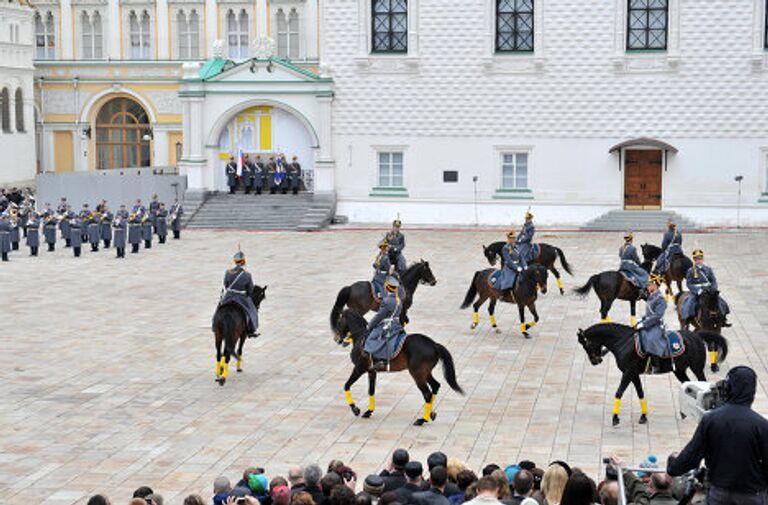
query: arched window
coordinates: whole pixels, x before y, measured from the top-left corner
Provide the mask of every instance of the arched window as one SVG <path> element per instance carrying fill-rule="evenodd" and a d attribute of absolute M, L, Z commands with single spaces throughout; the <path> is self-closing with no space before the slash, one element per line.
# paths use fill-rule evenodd
<path fill-rule="evenodd" d="M 38 12 L 34 16 L 35 28 L 35 44 L 36 48 L 35 57 L 39 59 L 55 59 L 55 35 L 53 15 L 49 10 L 44 17 Z"/>
<path fill-rule="evenodd" d="M 150 17 L 147 11 L 144 10 L 139 13 L 135 11 L 130 11 L 129 20 L 130 52 L 131 59 L 150 59 Z"/>
<path fill-rule="evenodd" d="M 248 45 L 249 41 L 248 18 L 247 12 L 243 8 L 237 16 L 234 11 L 230 9 L 227 14 L 228 55 L 232 59 L 244 59 L 248 58 Z"/>
<path fill-rule="evenodd" d="M 299 59 L 299 19 L 298 12 L 293 7 L 287 15 L 283 9 L 279 8 L 276 13 L 277 35 L 277 56 L 284 59 Z"/>
<path fill-rule="evenodd" d="M 24 113 L 23 94 L 21 88 L 17 88 L 15 95 L 15 114 L 16 132 L 25 132 L 24 121 Z"/>
<path fill-rule="evenodd" d="M 0 94 L 0 105 L 1 123 L 2 131 L 6 133 L 11 133 L 10 122 L 10 96 L 8 88 L 3 88 Z"/>
<path fill-rule="evenodd" d="M 96 134 L 97 168 L 102 169 L 127 168 L 150 166 L 150 137 L 151 127 L 148 116 L 143 107 L 132 99 L 120 97 L 110 100 L 102 107 L 97 116 L 95 128 Z"/>
<path fill-rule="evenodd" d="M 289 15 L 288 20 L 289 44 L 289 50 L 288 54 L 291 59 L 299 59 L 299 16 L 296 9 L 292 8 Z"/>
<path fill-rule="evenodd" d="M 188 15 L 181 9 L 177 15 L 177 21 L 178 43 L 179 51 L 178 55 L 179 59 L 199 59 L 199 17 L 196 10 L 192 9 Z"/>
<path fill-rule="evenodd" d="M 85 59 L 98 59 L 102 58 L 102 43 L 103 39 L 102 28 L 102 20 L 99 12 L 94 12 L 91 16 L 84 10 L 81 15 L 82 37 L 82 57 Z"/>

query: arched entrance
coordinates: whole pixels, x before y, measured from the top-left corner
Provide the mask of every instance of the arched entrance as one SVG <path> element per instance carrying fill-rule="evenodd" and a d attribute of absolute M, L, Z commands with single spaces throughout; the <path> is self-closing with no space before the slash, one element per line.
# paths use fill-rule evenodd
<path fill-rule="evenodd" d="M 96 153 L 96 169 L 129 168 L 151 166 L 151 127 L 147 111 L 137 102 L 127 97 L 117 97 L 106 102 L 99 111 L 95 123 Z"/>

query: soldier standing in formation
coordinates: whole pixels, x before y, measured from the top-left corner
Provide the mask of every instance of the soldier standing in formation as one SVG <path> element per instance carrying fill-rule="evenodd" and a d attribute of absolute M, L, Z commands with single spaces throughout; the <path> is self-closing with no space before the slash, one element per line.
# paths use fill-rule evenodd
<path fill-rule="evenodd" d="M 144 214 L 141 219 L 141 223 L 142 237 L 144 241 L 144 248 L 149 250 L 152 246 L 152 224 L 148 215 Z"/>
<path fill-rule="evenodd" d="M 252 168 L 253 185 L 257 195 L 261 195 L 263 187 L 264 181 L 264 165 L 261 159 L 260 155 L 256 155 L 256 163 L 251 162 Z"/>
<path fill-rule="evenodd" d="M 253 182 L 252 178 L 253 174 L 251 165 L 248 154 L 244 154 L 244 159 L 242 163 L 242 180 L 245 194 L 250 194 Z"/>
<path fill-rule="evenodd" d="M 298 157 L 293 155 L 292 161 L 289 165 L 288 170 L 288 175 L 290 187 L 294 195 L 297 195 L 300 188 L 301 174 L 301 167 L 298 161 Z"/>
<path fill-rule="evenodd" d="M 166 241 L 167 233 L 167 224 L 168 212 L 166 208 L 164 203 L 160 203 L 160 207 L 159 207 L 156 220 L 157 224 L 157 234 L 159 238 L 159 243 L 163 245 Z"/>
<path fill-rule="evenodd" d="M 0 257 L 4 263 L 5 262 L 9 261 L 8 254 L 11 250 L 11 244 L 10 240 L 11 226 L 7 209 L 0 215 Z"/>
<path fill-rule="evenodd" d="M 50 205 L 51 204 L 46 204 L 46 209 L 44 213 L 44 221 L 43 228 L 45 240 L 48 246 L 48 251 L 51 252 L 55 251 L 57 223 L 56 215 Z"/>
<path fill-rule="evenodd" d="M 99 221 L 100 217 L 99 213 L 94 211 L 89 215 L 87 228 L 88 240 L 90 243 L 92 252 L 96 252 L 99 250 L 100 236 L 101 231 L 100 228 L 100 223 Z"/>
<path fill-rule="evenodd" d="M 116 251 L 116 258 L 125 258 L 126 232 L 126 220 L 128 216 L 125 210 L 125 206 L 121 206 L 121 210 L 117 214 L 111 225 L 114 229 L 114 244 Z"/>
<path fill-rule="evenodd" d="M 30 211 L 27 216 L 25 225 L 27 245 L 30 249 L 30 256 L 37 256 L 40 243 L 39 237 L 40 225 L 40 221 L 35 211 Z"/>
<path fill-rule="evenodd" d="M 104 248 L 107 249 L 110 247 L 112 240 L 112 227 L 111 225 L 114 217 L 112 213 L 104 203 L 101 211 L 100 228 L 100 237 L 104 244 Z"/>
<path fill-rule="evenodd" d="M 19 224 L 18 217 L 11 216 L 10 221 L 11 226 L 10 235 L 11 249 L 15 251 L 19 249 L 20 236 L 19 229 Z M 11 208 L 15 211 L 13 207 Z"/>
<path fill-rule="evenodd" d="M 234 195 L 237 182 L 237 165 L 234 160 L 234 156 L 230 156 L 227 164 L 225 168 L 225 174 L 227 178 L 227 184 L 229 188 L 229 193 Z"/>
<path fill-rule="evenodd" d="M 82 237 L 81 229 L 82 225 L 79 216 L 73 215 L 69 222 L 70 236 L 70 240 L 71 246 L 73 250 L 74 257 L 80 257 L 81 253 Z"/>
<path fill-rule="evenodd" d="M 183 208 L 176 198 L 170 211 L 171 217 L 171 227 L 173 232 L 174 240 L 180 239 L 181 227 L 181 217 L 183 214 Z"/>
<path fill-rule="evenodd" d="M 155 192 L 152 197 L 149 207 L 149 220 L 152 226 L 152 230 L 156 233 L 157 229 L 157 213 L 159 209 L 160 204 L 158 195 Z"/>
<path fill-rule="evenodd" d="M 129 215 L 128 224 L 128 241 L 131 245 L 132 249 L 132 254 L 139 253 L 139 247 L 141 240 L 142 235 L 141 222 L 140 223 L 141 217 L 138 213 L 133 213 Z"/>

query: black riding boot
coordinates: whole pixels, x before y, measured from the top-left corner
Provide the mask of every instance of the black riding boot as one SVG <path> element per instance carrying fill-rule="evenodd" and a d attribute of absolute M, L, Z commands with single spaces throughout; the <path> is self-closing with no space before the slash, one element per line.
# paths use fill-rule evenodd
<path fill-rule="evenodd" d="M 146 240 L 145 239 L 144 244 L 145 249 L 150 249 L 151 247 L 151 240 Z"/>
<path fill-rule="evenodd" d="M 71 247 L 71 239 L 65 239 L 65 247 L 67 248 Z"/>
<path fill-rule="evenodd" d="M 132 253 L 134 253 L 134 254 L 139 252 L 139 244 L 137 243 L 133 243 L 132 246 Z"/>
<path fill-rule="evenodd" d="M 48 252 L 51 252 L 55 251 L 55 244 L 51 243 L 48 243 Z"/>
<path fill-rule="evenodd" d="M 173 232 L 173 236 L 175 240 L 179 240 L 180 238 L 180 231 L 178 230 L 174 230 Z"/>
<path fill-rule="evenodd" d="M 3 252 L 1 256 L 1 260 L 4 262 L 8 262 L 9 261 L 8 257 L 8 253 L 7 252 Z"/>
<path fill-rule="evenodd" d="M 166 240 L 166 237 L 164 236 L 159 236 L 159 243 L 161 244 L 165 244 Z"/>
<path fill-rule="evenodd" d="M 81 247 L 79 246 L 73 248 L 74 257 L 80 257 L 81 253 Z"/>
<path fill-rule="evenodd" d="M 38 254 L 38 247 L 30 247 L 30 255 L 33 256 L 37 256 Z"/>
<path fill-rule="evenodd" d="M 104 240 L 104 248 L 106 249 L 110 248 L 111 242 L 110 240 Z"/>
<path fill-rule="evenodd" d="M 91 244 L 91 251 L 93 252 L 97 252 L 99 249 L 98 244 Z"/>
<path fill-rule="evenodd" d="M 17 242 L 12 242 L 12 250 L 19 250 L 19 243 Z"/>

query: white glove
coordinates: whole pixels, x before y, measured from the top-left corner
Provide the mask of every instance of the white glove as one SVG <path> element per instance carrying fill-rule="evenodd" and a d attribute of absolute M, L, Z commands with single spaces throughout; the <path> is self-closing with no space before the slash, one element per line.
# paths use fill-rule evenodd
<path fill-rule="evenodd" d="M 637 322 L 636 328 L 635 326 L 636 330 L 639 330 L 643 328 L 644 326 L 643 327 L 643 323 L 642 321 L 638 323 Z"/>
<path fill-rule="evenodd" d="M 522 272 L 523 270 L 522 268 L 518 266 L 517 268 L 517 272 Z"/>

